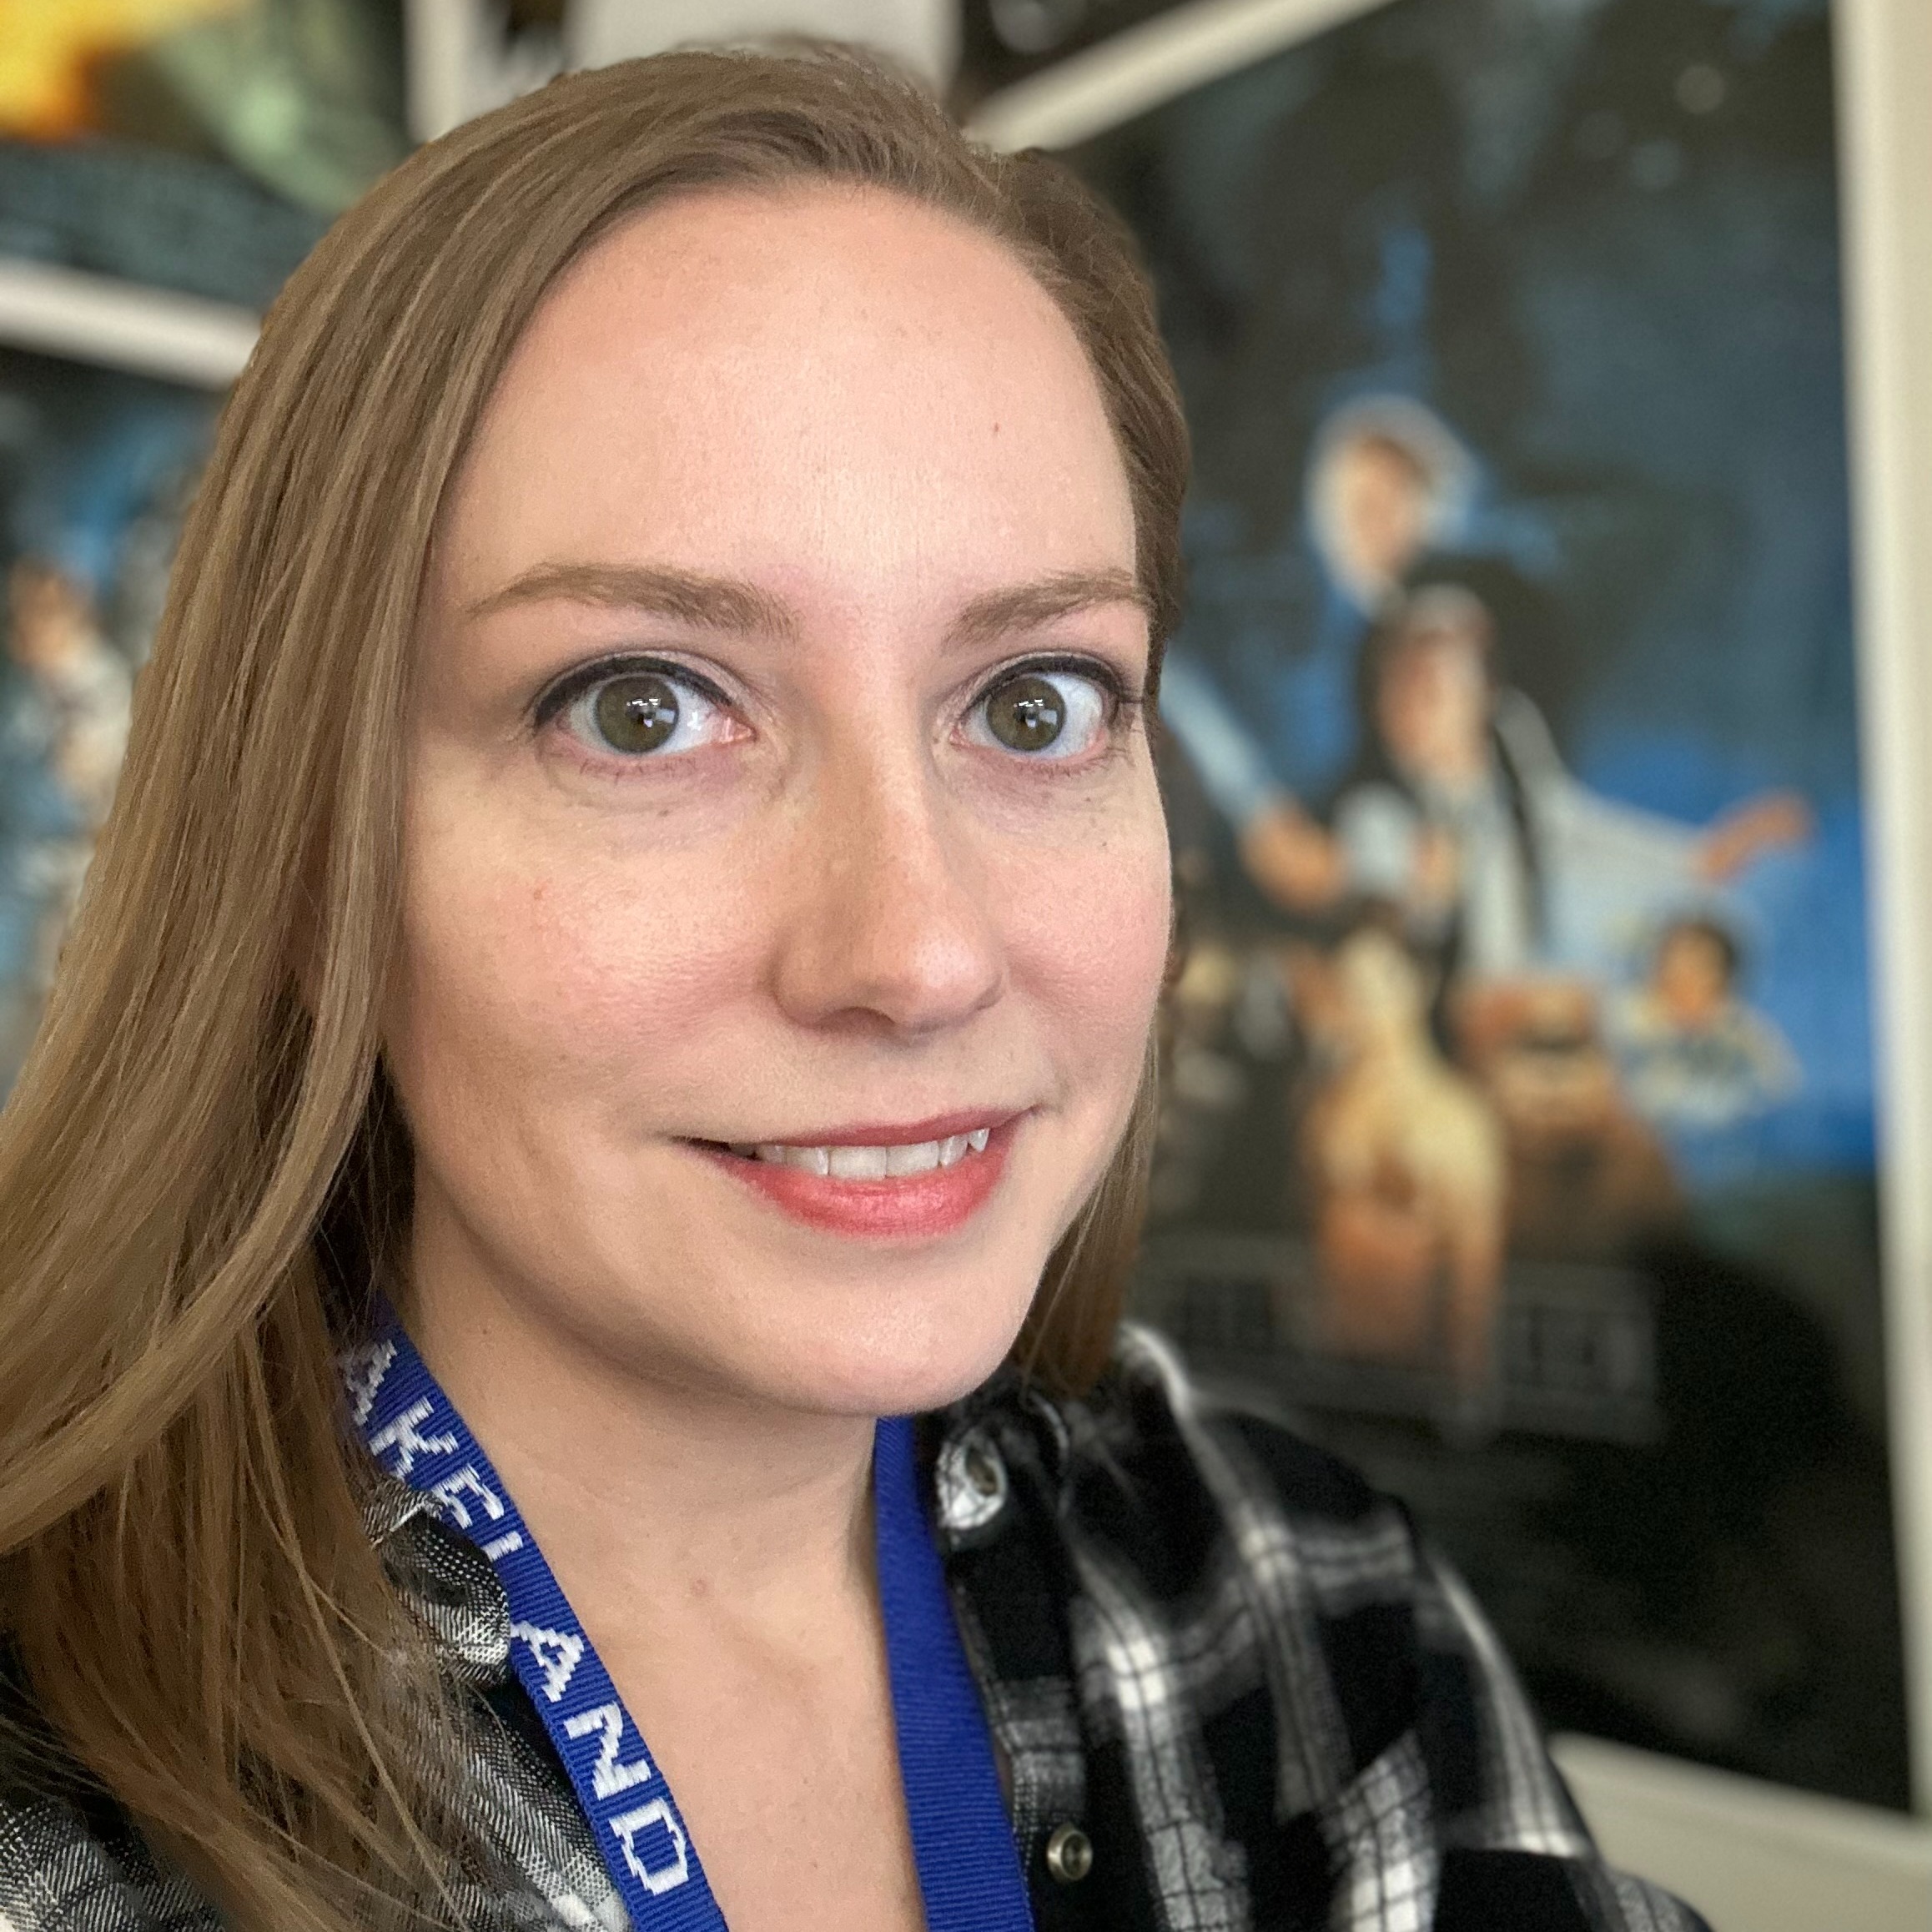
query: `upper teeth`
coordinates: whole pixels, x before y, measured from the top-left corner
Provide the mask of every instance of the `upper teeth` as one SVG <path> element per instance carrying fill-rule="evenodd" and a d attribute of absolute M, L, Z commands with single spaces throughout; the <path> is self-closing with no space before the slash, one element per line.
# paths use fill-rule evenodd
<path fill-rule="evenodd" d="M 988 1144 L 991 1130 L 984 1128 L 943 1140 L 898 1145 L 797 1145 L 785 1144 L 732 1144 L 732 1152 L 767 1162 L 792 1165 L 820 1176 L 855 1180 L 873 1180 L 918 1175 L 955 1164 L 970 1152 L 983 1153 Z"/>

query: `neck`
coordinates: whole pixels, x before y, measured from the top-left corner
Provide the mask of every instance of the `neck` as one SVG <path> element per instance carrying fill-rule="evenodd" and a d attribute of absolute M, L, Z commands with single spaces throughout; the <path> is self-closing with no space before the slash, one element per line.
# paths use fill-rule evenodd
<path fill-rule="evenodd" d="M 773 1636 L 809 1632 L 829 1597 L 872 1596 L 871 1419 L 789 1410 L 724 1389 L 653 1376 L 532 1297 L 501 1291 L 485 1270 L 435 1265 L 418 1239 L 407 1321 L 420 1354 L 497 1468 L 579 1614 L 591 1628 L 703 1612 L 757 1623 Z"/>

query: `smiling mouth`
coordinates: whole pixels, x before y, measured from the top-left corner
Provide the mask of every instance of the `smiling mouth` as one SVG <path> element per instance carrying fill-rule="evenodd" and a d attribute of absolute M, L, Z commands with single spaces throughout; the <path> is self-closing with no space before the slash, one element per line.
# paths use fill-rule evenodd
<path fill-rule="evenodd" d="M 842 1128 L 822 1142 L 697 1142 L 691 1145 L 767 1205 L 794 1220 L 834 1235 L 904 1242 L 943 1236 L 963 1227 L 995 1194 L 1026 1110 L 995 1116 L 979 1111 L 898 1124 Z"/>
<path fill-rule="evenodd" d="M 877 1181 L 912 1177 L 951 1167 L 985 1152 L 993 1130 L 984 1127 L 943 1138 L 898 1145 L 858 1145 L 726 1144 L 727 1151 L 740 1159 L 792 1168 L 818 1177 L 847 1181 Z"/>

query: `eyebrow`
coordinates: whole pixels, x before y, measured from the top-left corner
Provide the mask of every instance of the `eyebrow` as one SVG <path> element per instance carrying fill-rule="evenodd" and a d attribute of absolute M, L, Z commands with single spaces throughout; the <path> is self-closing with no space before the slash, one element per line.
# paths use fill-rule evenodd
<path fill-rule="evenodd" d="M 1042 626 L 1057 619 L 1105 605 L 1128 602 L 1151 618 L 1153 612 L 1150 598 L 1133 573 L 1112 568 L 1097 571 L 1062 572 L 1031 584 L 989 592 L 972 601 L 950 626 L 950 641 L 956 646 L 969 647 L 994 642 L 1012 633 Z"/>
<path fill-rule="evenodd" d="M 638 611 L 705 629 L 762 635 L 782 640 L 795 636 L 798 626 L 795 614 L 782 601 L 747 581 L 662 567 L 548 562 L 536 566 L 468 606 L 468 616 L 480 617 L 526 603 L 560 600 Z"/>
<path fill-rule="evenodd" d="M 796 613 L 783 601 L 746 581 L 662 567 L 547 562 L 536 566 L 468 606 L 468 615 L 476 618 L 529 602 L 562 600 L 638 611 L 702 628 L 790 641 L 801 628 Z M 1100 606 L 1128 602 L 1151 617 L 1151 603 L 1133 572 L 1109 568 L 1097 571 L 1060 572 L 1034 582 L 987 592 L 969 602 L 948 628 L 948 641 L 957 648 L 979 646 Z"/>

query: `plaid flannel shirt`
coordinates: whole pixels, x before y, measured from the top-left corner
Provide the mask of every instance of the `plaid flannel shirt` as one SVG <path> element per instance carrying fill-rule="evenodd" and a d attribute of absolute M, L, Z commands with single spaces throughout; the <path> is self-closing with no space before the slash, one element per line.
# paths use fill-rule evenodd
<path fill-rule="evenodd" d="M 1703 1922 L 1674 1899 L 1603 1864 L 1544 1750 L 1537 1724 L 1496 1641 L 1460 1581 L 1421 1544 L 1404 1511 L 1334 1460 L 1258 1419 L 1204 1408 L 1160 1344 L 1130 1328 L 1106 1382 L 1086 1401 L 1054 1404 L 1005 1371 L 969 1400 L 922 1425 L 933 1517 L 962 1631 L 999 1748 L 1038 1932 L 1698 1932 Z M 496 1869 L 465 1878 L 457 1900 L 476 1932 L 593 1927 L 622 1932 L 626 1914 L 541 1722 L 509 1668 L 509 1613 L 487 1562 L 400 1486 L 385 1492 L 370 1526 L 396 1584 L 436 1636 L 446 1668 L 476 1703 L 463 1791 Z M 0 1932 L 214 1932 L 219 1919 L 182 1877 L 163 1869 L 106 1800 L 0 1779 Z"/>

